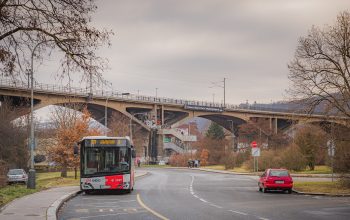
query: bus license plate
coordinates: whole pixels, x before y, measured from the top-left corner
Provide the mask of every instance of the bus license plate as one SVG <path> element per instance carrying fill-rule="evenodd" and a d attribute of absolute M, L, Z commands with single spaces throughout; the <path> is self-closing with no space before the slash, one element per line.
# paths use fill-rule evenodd
<path fill-rule="evenodd" d="M 275 181 L 275 183 L 280 184 L 284 184 L 284 181 L 282 180 L 278 180 L 280 181 Z"/>

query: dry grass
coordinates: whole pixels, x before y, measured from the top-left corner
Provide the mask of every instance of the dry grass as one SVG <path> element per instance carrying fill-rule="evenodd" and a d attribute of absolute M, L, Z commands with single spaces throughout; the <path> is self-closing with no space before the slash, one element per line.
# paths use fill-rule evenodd
<path fill-rule="evenodd" d="M 243 173 L 249 173 L 250 171 L 249 169 L 243 166 L 241 167 L 236 167 L 233 169 L 229 169 L 225 171 L 228 171 Z M 208 169 L 219 170 L 225 170 L 225 166 L 223 165 L 212 165 L 208 166 L 201 166 L 200 168 Z"/>
<path fill-rule="evenodd" d="M 27 189 L 26 185 L 22 184 L 17 184 L 11 185 L 1 188 L 0 189 L 0 206 L 1 206 L 17 198 L 22 197 L 29 194 L 43 190 L 48 188 L 62 186 L 68 186 L 79 185 L 79 172 L 78 174 L 78 178 L 74 180 L 74 172 L 68 172 L 68 176 L 69 177 L 65 178 L 60 177 L 60 172 L 50 172 L 46 173 L 39 173 L 37 174 L 36 183 L 36 189 Z"/>
<path fill-rule="evenodd" d="M 350 195 L 350 188 L 344 187 L 339 181 L 335 181 L 333 182 L 294 182 L 294 189 L 298 191 L 305 192 L 316 193 L 320 193 L 339 194 L 346 194 Z"/>

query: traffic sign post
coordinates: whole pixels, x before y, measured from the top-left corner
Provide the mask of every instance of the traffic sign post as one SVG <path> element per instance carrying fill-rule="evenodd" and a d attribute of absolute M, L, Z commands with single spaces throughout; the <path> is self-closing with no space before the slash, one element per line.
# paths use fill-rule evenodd
<path fill-rule="evenodd" d="M 333 158 L 335 154 L 335 147 L 336 147 L 333 139 L 328 141 L 327 140 L 328 154 L 331 158 L 331 162 L 332 174 L 332 183 L 334 180 L 334 171 Z"/>
<path fill-rule="evenodd" d="M 255 171 L 258 172 L 258 158 L 260 155 L 260 148 L 258 146 L 256 141 L 252 141 L 251 144 L 252 150 L 252 154 L 254 161 L 254 173 Z"/>

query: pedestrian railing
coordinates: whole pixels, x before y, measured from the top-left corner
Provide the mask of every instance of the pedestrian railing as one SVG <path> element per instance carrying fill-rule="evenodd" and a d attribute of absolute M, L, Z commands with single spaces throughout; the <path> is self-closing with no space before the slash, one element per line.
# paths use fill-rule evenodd
<path fill-rule="evenodd" d="M 270 108 L 262 107 L 256 104 L 251 105 L 247 104 L 236 105 L 228 104 L 223 105 L 223 104 L 205 101 L 186 100 L 170 98 L 149 96 L 139 95 L 127 93 L 123 93 L 118 91 L 93 90 L 91 94 L 90 88 L 80 88 L 68 86 L 54 85 L 39 83 L 35 82 L 34 87 L 34 92 L 44 93 L 48 93 L 61 94 L 71 96 L 77 96 L 88 97 L 91 95 L 95 98 L 108 99 L 115 99 L 129 101 L 135 101 L 152 103 L 157 104 L 169 104 L 173 105 L 194 106 L 210 108 L 215 109 L 215 108 L 224 110 L 228 111 L 233 110 L 248 110 L 257 111 L 280 112 L 292 113 L 296 110 L 286 109 Z M 25 90 L 30 90 L 29 83 L 21 81 L 12 80 L 8 79 L 0 79 L 0 88 L 9 88 Z"/>

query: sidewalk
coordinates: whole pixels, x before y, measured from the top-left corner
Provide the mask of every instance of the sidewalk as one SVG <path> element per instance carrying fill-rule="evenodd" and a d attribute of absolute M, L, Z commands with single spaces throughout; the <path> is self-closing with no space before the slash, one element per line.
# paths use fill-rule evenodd
<path fill-rule="evenodd" d="M 61 187 L 53 188 L 25 196 L 21 198 L 16 199 L 3 207 L 0 211 L 0 220 L 45 220 L 55 216 L 57 209 L 60 204 L 67 196 L 76 194 L 80 190 L 79 186 L 68 186 L 66 187 Z M 147 174 L 147 172 L 136 170 L 135 175 L 136 178 Z"/>

